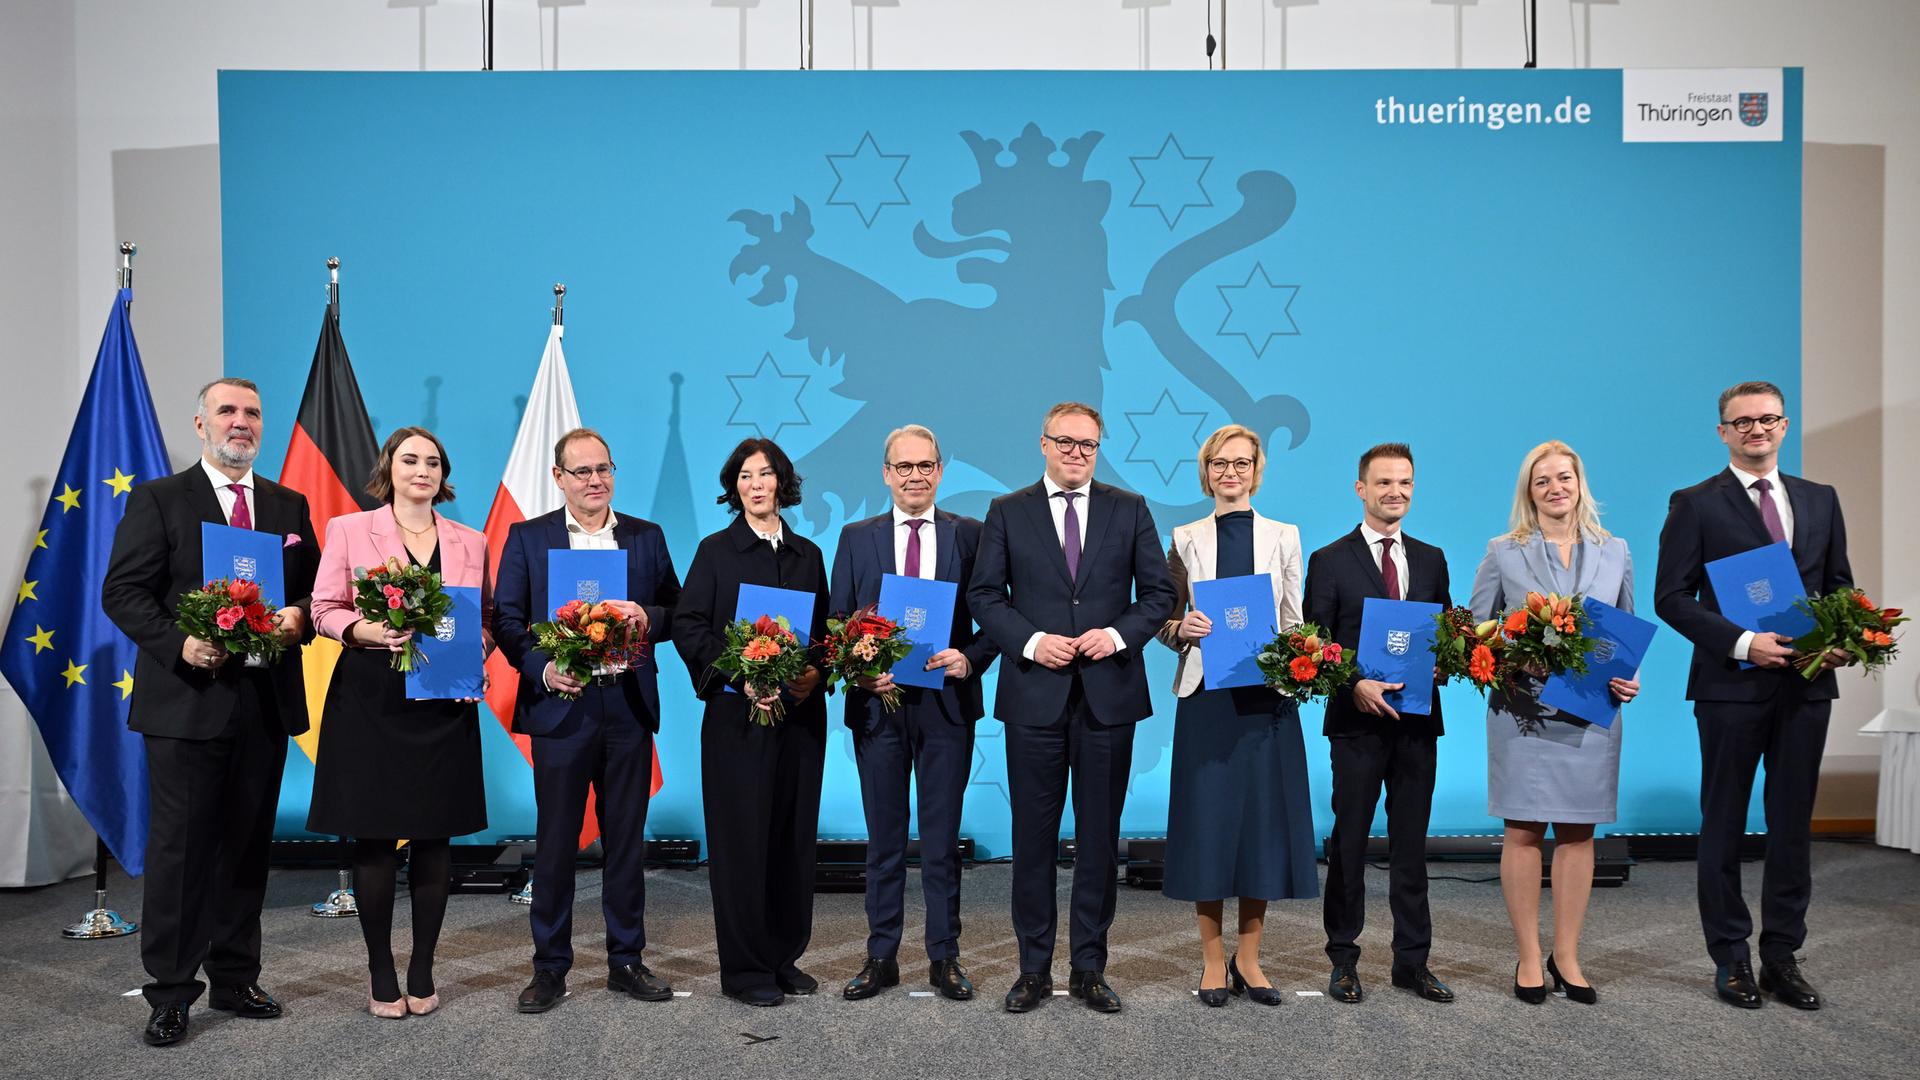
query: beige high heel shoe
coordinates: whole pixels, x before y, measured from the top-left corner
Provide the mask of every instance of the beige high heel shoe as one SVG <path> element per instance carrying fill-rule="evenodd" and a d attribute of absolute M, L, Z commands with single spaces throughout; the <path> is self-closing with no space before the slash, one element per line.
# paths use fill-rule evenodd
<path fill-rule="evenodd" d="M 404 1000 L 407 1011 L 414 1015 L 426 1015 L 438 1009 L 440 1005 L 440 996 L 437 992 L 424 998 L 405 995 Z"/>

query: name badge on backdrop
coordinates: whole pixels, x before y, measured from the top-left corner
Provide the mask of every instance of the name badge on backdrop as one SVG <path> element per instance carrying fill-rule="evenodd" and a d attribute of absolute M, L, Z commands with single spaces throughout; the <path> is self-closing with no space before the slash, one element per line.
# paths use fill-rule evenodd
<path fill-rule="evenodd" d="M 1583 675 L 1555 674 L 1546 679 L 1539 701 L 1602 728 L 1611 728 L 1619 707 L 1612 697 L 1608 682 L 1613 678 L 1633 679 L 1657 630 L 1655 624 L 1588 597 L 1584 603 L 1590 622 L 1587 635 L 1594 643 L 1588 655 L 1588 672 Z"/>
<path fill-rule="evenodd" d="M 1256 661 L 1261 649 L 1272 640 L 1277 631 L 1271 574 L 1263 573 L 1192 582 L 1194 607 L 1212 621 L 1212 631 L 1199 642 L 1205 686 L 1210 689 L 1263 685 L 1266 680 Z"/>
<path fill-rule="evenodd" d="M 957 583 L 891 574 L 883 574 L 876 612 L 898 624 L 913 645 L 912 651 L 891 669 L 894 682 L 937 690 L 944 685 L 945 669 L 924 670 L 929 657 L 949 646 L 957 601 Z"/>
<path fill-rule="evenodd" d="M 220 579 L 253 581 L 259 585 L 264 598 L 282 607 L 289 603 L 284 588 L 282 550 L 283 538 L 276 534 L 202 522 L 203 581 Z"/>
<path fill-rule="evenodd" d="M 443 591 L 454 601 L 431 635 L 416 632 L 416 638 L 425 662 L 406 675 L 407 697 L 413 700 L 479 698 L 485 695 L 481 600 L 479 587 L 443 587 Z"/>
<path fill-rule="evenodd" d="M 628 581 L 627 565 L 628 551 L 624 548 L 611 550 L 550 549 L 548 553 L 548 591 L 546 612 L 537 622 L 551 619 L 555 610 L 575 600 L 581 600 L 590 604 L 613 599 L 625 600 Z"/>
<path fill-rule="evenodd" d="M 1438 629 L 1434 618 L 1442 611 L 1441 604 L 1393 600 L 1371 597 L 1364 599 L 1362 626 L 1355 660 L 1361 677 L 1391 683 L 1405 683 L 1403 690 L 1384 693 L 1384 700 L 1398 712 L 1421 715 L 1430 714 L 1434 683 L 1432 647 Z"/>

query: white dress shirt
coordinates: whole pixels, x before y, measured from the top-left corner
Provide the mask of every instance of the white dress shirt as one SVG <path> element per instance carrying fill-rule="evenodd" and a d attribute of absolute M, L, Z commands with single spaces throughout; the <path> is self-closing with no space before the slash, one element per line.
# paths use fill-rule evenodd
<path fill-rule="evenodd" d="M 896 572 L 904 576 L 909 539 L 915 530 L 906 523 L 912 520 L 919 520 L 926 523 L 918 528 L 920 539 L 920 560 L 918 577 L 927 580 L 934 580 L 937 561 L 937 541 L 932 508 L 919 515 L 908 514 L 896 504 L 892 508 L 894 550 Z"/>
<path fill-rule="evenodd" d="M 1391 556 L 1397 575 L 1400 595 L 1399 599 L 1405 599 L 1409 594 L 1411 587 L 1411 579 L 1402 532 L 1397 529 L 1391 534 L 1379 532 L 1363 521 L 1360 526 L 1363 537 L 1367 543 L 1377 569 L 1381 571 L 1384 578 L 1384 568 L 1381 564 L 1383 549 L 1380 542 L 1384 539 L 1392 539 Z"/>
<path fill-rule="evenodd" d="M 1049 476 L 1042 476 L 1057 541 L 1064 550 L 1065 538 L 1065 517 L 1068 499 L 1057 496 L 1062 491 L 1076 491 L 1080 497 L 1073 501 L 1079 526 L 1079 542 L 1084 556 L 1092 480 L 1076 489 L 1065 489 Z M 1023 658 L 1033 661 L 1038 642 L 1046 634 L 1043 630 L 1031 636 L 1022 649 Z M 1105 627 L 1105 632 L 1110 636 L 1116 652 L 1124 650 L 1127 644 L 1113 627 Z"/>
<path fill-rule="evenodd" d="M 257 500 L 254 496 L 254 474 L 250 467 L 239 481 L 232 480 L 202 456 L 199 462 L 213 487 L 226 521 L 231 522 L 237 495 L 229 486 L 236 483 L 246 490 L 250 519 L 257 529 L 258 515 Z"/>
<path fill-rule="evenodd" d="M 1785 539 L 1790 545 L 1794 536 L 1794 520 L 1793 511 L 1777 467 L 1763 476 L 1750 473 L 1730 464 L 1729 468 L 1758 513 L 1762 496 L 1754 485 L 1763 478 L 1771 485 L 1766 497 L 1772 500 L 1780 518 Z M 1730 656 L 1738 661 L 1746 663 L 1754 631 L 1744 631 L 1730 650 Z"/>
<path fill-rule="evenodd" d="M 758 538 L 768 541 L 776 550 L 782 545 L 784 537 L 783 525 L 770 533 L 752 527 L 749 522 L 749 527 Z"/>

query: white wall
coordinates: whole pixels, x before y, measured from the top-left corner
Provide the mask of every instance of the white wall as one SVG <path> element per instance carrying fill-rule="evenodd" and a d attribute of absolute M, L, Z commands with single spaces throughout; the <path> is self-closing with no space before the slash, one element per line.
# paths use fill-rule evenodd
<path fill-rule="evenodd" d="M 186 458 L 191 389 L 221 370 L 217 204 L 215 72 L 220 69 L 473 69 L 479 65 L 479 1 L 391 0 L 9 0 L 0 15 L 0 236 L 0 314 L 8 379 L 31 415 L 0 430 L 0 460 L 21 465 L 26 479 L 0 495 L 16 527 L 0 531 L 0 566 L 22 566 L 25 520 L 36 518 L 104 316 L 115 242 L 149 229 L 137 267 L 137 328 L 175 458 Z M 1878 428 L 1889 477 L 1915 460 L 1902 435 L 1920 420 L 1920 217 L 1920 66 L 1912 63 L 1920 6 L 1907 0 L 1624 0 L 1591 8 L 1592 41 L 1582 38 L 1585 4 L 1542 0 L 1541 65 L 1571 67 L 1590 49 L 1593 66 L 1805 66 L 1807 142 L 1880 147 L 1885 174 L 1877 186 L 1860 178 L 1875 156 L 1844 155 L 1846 190 L 1883 197 L 1880 245 L 1828 245 L 1821 258 L 1878 260 L 1877 334 L 1809 310 L 1804 403 L 1790 403 L 1807 444 L 1809 475 L 1839 480 L 1866 421 Z M 1137 68 L 1143 19 L 1119 0 L 906 0 L 868 13 L 844 0 L 819 0 L 815 29 L 817 68 L 878 68 Z M 790 0 L 587 0 L 558 10 L 558 62 L 565 68 L 735 68 L 775 68 L 798 66 L 798 19 Z M 1289 66 L 1308 68 L 1450 67 L 1458 50 L 1466 66 L 1519 67 L 1521 0 L 1483 0 L 1457 11 L 1426 0 L 1329 0 L 1286 12 Z M 1882 706 L 1920 704 L 1920 645 L 1883 681 L 1850 683 L 1828 747 L 1833 771 L 1871 769 L 1874 742 L 1848 733 Z M 1898 539 L 1920 531 L 1920 502 L 1891 496 L 1871 515 L 1880 532 L 1855 570 L 1866 587 L 1920 607 L 1920 572 Z M 528 0 L 498 0 L 497 69 L 552 67 L 555 11 Z M 1205 2 L 1170 0 L 1145 20 L 1154 68 L 1204 68 Z M 1228 57 L 1235 68 L 1279 66 L 1282 13 L 1255 0 L 1229 0 Z M 1868 817 L 1873 803 L 1857 789 L 1829 790 L 1824 814 Z M 1702 465 L 1715 457 L 1703 434 Z M 1810 286 L 1810 305 L 1830 299 Z"/>

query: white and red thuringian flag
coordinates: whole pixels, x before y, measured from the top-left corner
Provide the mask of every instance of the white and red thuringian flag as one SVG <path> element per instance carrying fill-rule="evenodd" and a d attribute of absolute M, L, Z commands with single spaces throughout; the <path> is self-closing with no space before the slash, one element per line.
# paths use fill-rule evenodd
<path fill-rule="evenodd" d="M 497 569 L 509 530 L 515 524 L 562 508 L 565 500 L 551 476 L 552 448 L 562 434 L 582 425 L 562 347 L 562 325 L 552 326 L 514 443 L 485 525 L 491 566 Z M 520 679 L 498 650 L 487 661 L 489 681 L 488 704 L 503 726 L 510 731 Z M 584 848 L 600 835 L 594 797 L 590 792 L 579 843 Z M 653 761 L 652 792 L 657 794 L 663 783 L 656 747 Z M 527 735 L 514 735 L 514 740 L 531 765 L 531 742 Z M 534 622 L 552 614 L 535 610 Z M 534 597 L 535 602 L 544 606 L 545 597 Z"/>

